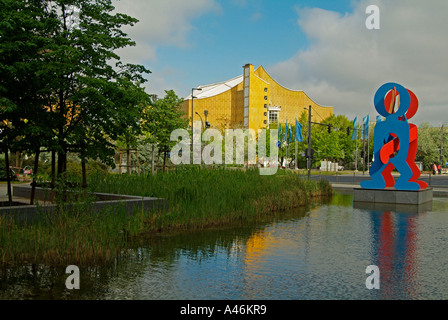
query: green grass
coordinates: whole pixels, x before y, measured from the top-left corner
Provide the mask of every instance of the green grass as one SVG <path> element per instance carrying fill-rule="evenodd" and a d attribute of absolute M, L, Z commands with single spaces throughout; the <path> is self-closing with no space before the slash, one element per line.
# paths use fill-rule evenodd
<path fill-rule="evenodd" d="M 146 227 L 152 230 L 159 230 L 169 228 L 201 228 L 212 225 L 233 223 L 243 221 L 256 221 L 271 213 L 303 205 L 311 198 L 319 196 L 327 196 L 332 193 L 331 185 L 325 181 L 316 182 L 303 179 L 291 172 L 281 171 L 273 176 L 261 176 L 258 169 L 241 170 L 209 169 L 189 166 L 180 168 L 164 174 L 152 175 L 100 175 L 91 177 L 89 184 L 92 191 L 164 198 L 168 201 L 169 207 L 168 212 L 158 212 L 153 214 Z"/>
<path fill-rule="evenodd" d="M 127 246 L 129 239 L 128 233 L 124 233 L 123 230 L 135 230 L 135 224 L 138 220 L 141 213 L 130 219 L 122 208 L 115 210 L 106 210 L 100 214 L 89 212 L 82 204 L 69 211 L 59 212 L 42 221 L 27 225 L 19 224 L 10 217 L 0 217 L 0 264 L 12 266 L 30 263 L 44 263 L 50 265 L 66 265 L 80 263 L 94 264 L 112 260 L 122 253 Z"/>
<path fill-rule="evenodd" d="M 112 260 L 123 254 L 143 237 L 159 232 L 174 230 L 190 230 L 220 226 L 238 225 L 266 220 L 284 210 L 304 205 L 314 197 L 326 197 L 332 193 L 331 185 L 326 181 L 310 181 L 302 179 L 296 174 L 282 171 L 273 176 L 261 176 L 257 169 L 249 170 L 206 169 L 190 166 L 176 169 L 167 173 L 153 175 L 130 175 L 104 174 L 91 176 L 88 181 L 90 191 L 165 198 L 170 208 L 166 211 L 139 211 L 129 217 L 122 208 L 112 208 L 99 213 L 91 212 L 88 201 L 77 203 L 71 211 L 62 210 L 38 223 L 24 226 L 17 223 L 11 218 L 0 217 L 0 265 L 19 265 L 29 263 L 42 263 L 50 265 L 91 264 Z"/>

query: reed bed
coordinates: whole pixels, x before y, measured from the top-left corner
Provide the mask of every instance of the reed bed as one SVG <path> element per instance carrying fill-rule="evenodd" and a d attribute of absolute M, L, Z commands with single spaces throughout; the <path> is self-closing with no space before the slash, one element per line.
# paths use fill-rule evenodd
<path fill-rule="evenodd" d="M 97 174 L 89 178 L 89 191 L 165 198 L 170 208 L 166 211 L 137 211 L 132 215 L 128 215 L 122 207 L 110 208 L 99 213 L 89 210 L 89 200 L 78 203 L 69 211 L 63 209 L 63 203 L 57 213 L 31 225 L 20 225 L 11 218 L 0 216 L 0 265 L 18 265 L 40 263 L 49 265 L 94 264 L 112 260 L 126 253 L 142 236 L 170 230 L 196 229 L 227 225 L 237 225 L 265 220 L 281 211 L 304 205 L 314 197 L 328 197 L 332 192 L 332 187 L 325 181 L 314 182 L 302 179 L 294 173 L 282 173 L 271 176 L 260 176 L 258 170 L 250 170 L 208 169 L 190 166 L 178 168 L 166 173 L 154 175 L 149 174 L 133 175 Z"/>
<path fill-rule="evenodd" d="M 46 219 L 40 222 L 26 225 L 19 224 L 10 217 L 0 217 L 0 264 L 9 266 L 39 263 L 44 263 L 48 265 L 64 265 L 90 263 L 94 264 L 113 260 L 125 250 L 129 238 L 126 230 L 134 230 L 132 222 L 122 208 L 116 208 L 116 210 L 105 210 L 101 215 L 76 209 L 52 215 L 51 219 Z"/>
<path fill-rule="evenodd" d="M 125 194 L 152 197 L 157 197 L 167 199 L 169 206 L 168 212 L 155 212 L 145 222 L 145 230 L 159 230 L 175 228 L 202 228 L 212 225 L 218 225 L 241 222 L 256 221 L 276 211 L 281 211 L 304 205 L 311 199 L 316 197 L 329 196 L 332 192 L 331 185 L 326 181 L 309 181 L 292 172 L 282 171 L 272 176 L 261 176 L 258 169 L 238 170 L 219 168 L 209 169 L 192 166 L 185 166 L 163 174 L 121 175 L 96 175 L 91 177 L 89 184 L 92 191 L 99 192 Z"/>

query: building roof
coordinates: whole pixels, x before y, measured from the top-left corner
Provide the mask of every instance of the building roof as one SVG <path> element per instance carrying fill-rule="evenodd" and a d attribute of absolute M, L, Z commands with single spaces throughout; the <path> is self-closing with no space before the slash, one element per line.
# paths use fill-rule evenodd
<path fill-rule="evenodd" d="M 236 86 L 242 82 L 243 80 L 243 75 L 239 76 L 231 79 L 224 82 L 206 85 L 196 87 L 201 89 L 203 90 L 195 90 L 194 93 L 194 99 L 208 98 L 222 93 Z M 191 99 L 191 93 L 189 96 L 184 99 L 187 100 Z"/>

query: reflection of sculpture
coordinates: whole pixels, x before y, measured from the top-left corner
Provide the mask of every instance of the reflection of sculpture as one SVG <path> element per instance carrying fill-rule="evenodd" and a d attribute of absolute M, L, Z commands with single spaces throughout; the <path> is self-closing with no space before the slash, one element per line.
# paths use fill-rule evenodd
<path fill-rule="evenodd" d="M 374 99 L 375 107 L 378 113 L 387 119 L 377 123 L 374 132 L 374 161 L 369 171 L 372 180 L 365 181 L 361 182 L 361 187 L 371 189 L 383 189 L 387 187 L 395 187 L 396 190 L 417 190 L 424 189 L 428 186 L 425 182 L 417 180 L 420 175 L 420 171 L 415 162 L 415 158 L 417 150 L 418 136 L 418 131 L 416 125 L 408 123 L 408 119 L 412 118 L 415 114 L 418 108 L 418 102 L 417 98 L 413 92 L 396 83 L 386 83 L 379 88 L 376 93 Z M 394 168 L 398 170 L 401 176 L 395 181 L 391 173 Z M 397 103 L 397 110 L 394 109 Z"/>
<path fill-rule="evenodd" d="M 378 211 L 370 211 L 370 215 L 373 241 L 372 242 L 372 262 L 380 268 L 381 290 L 378 290 L 378 297 L 382 299 L 418 299 L 419 293 L 416 287 L 416 275 L 417 268 L 416 259 L 418 232 L 418 223 L 419 215 L 402 212 Z"/>

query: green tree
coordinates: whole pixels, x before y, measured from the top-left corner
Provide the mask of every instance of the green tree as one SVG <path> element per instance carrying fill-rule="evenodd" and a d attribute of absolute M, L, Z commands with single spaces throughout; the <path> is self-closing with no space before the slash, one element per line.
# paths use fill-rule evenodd
<path fill-rule="evenodd" d="M 335 162 L 341 162 L 346 165 L 352 162 L 355 154 L 356 142 L 351 140 L 352 126 L 352 122 L 348 118 L 343 115 L 333 115 L 320 122 L 324 125 L 314 124 L 311 125 L 312 141 L 311 140 L 312 146 L 311 147 L 314 152 L 313 164 L 323 160 L 327 160 Z M 307 114 L 305 111 L 298 120 L 303 126 L 302 133 L 304 141 L 299 144 L 299 153 L 303 152 L 307 149 L 308 141 L 308 123 Z M 347 128 L 351 128 L 348 134 L 347 132 Z M 331 129 L 329 130 L 327 125 L 329 125 Z"/>
<path fill-rule="evenodd" d="M 115 140 L 138 121 L 134 116 L 140 113 L 147 96 L 139 86 L 145 81 L 143 74 L 150 72 L 142 66 L 120 63 L 120 57 L 114 52 L 118 49 L 135 44 L 120 28 L 125 25 L 133 25 L 138 21 L 126 15 L 112 12 L 114 8 L 110 0 L 94 1 L 80 0 L 76 1 L 60 0 L 48 2 L 48 8 L 57 27 L 50 47 L 43 56 L 48 65 L 43 72 L 52 75 L 52 80 L 47 87 L 46 95 L 53 121 L 50 125 L 56 138 L 58 157 L 58 175 L 65 171 L 66 157 L 67 151 L 79 153 L 83 162 L 88 158 L 98 158 L 106 163 L 111 163 L 111 157 L 114 153 L 114 145 L 110 142 Z M 78 12 L 77 23 L 73 25 L 72 16 L 74 11 Z M 113 60 L 118 61 L 114 68 L 112 64 Z"/>
<path fill-rule="evenodd" d="M 27 1 L 7 0 L 0 0 L 1 11 L 0 16 L 0 106 L 1 144 L 2 150 L 5 154 L 7 168 L 9 164 L 8 151 L 27 151 L 39 154 L 41 145 L 48 145 L 51 140 L 51 133 L 41 124 L 48 122 L 48 114 L 44 106 L 45 102 L 41 93 L 47 86 L 47 78 L 40 73 L 45 66 L 42 56 L 51 42 L 49 36 L 54 31 L 52 22 L 48 19 L 50 14 L 45 9 L 46 1 L 34 0 Z M 8 187 L 10 190 L 9 175 L 8 177 Z M 35 173 L 38 165 L 35 165 Z"/>
<path fill-rule="evenodd" d="M 418 130 L 418 145 L 417 150 L 416 161 L 419 161 L 423 163 L 423 170 L 431 170 L 434 163 L 439 165 L 441 156 L 440 152 L 441 142 L 442 144 L 442 160 L 448 159 L 448 148 L 446 144 L 446 134 L 441 134 L 441 128 L 433 127 L 427 122 L 424 122 L 419 125 Z M 444 166 L 443 162 L 441 165 Z"/>
<path fill-rule="evenodd" d="M 114 152 L 114 140 L 131 128 L 138 127 L 139 115 L 147 104 L 148 97 L 140 85 L 145 82 L 144 75 L 150 71 L 140 65 L 123 64 L 115 50 L 135 44 L 122 30 L 122 26 L 135 24 L 137 19 L 115 12 L 110 0 L 31 0 L 27 1 L 9 0 L 0 0 L 2 8 L 0 15 L 0 109 L 2 128 L 2 150 L 28 150 L 35 153 L 35 174 L 42 147 L 52 152 L 52 178 L 54 183 L 56 154 L 58 154 L 58 175 L 66 171 L 67 152 L 74 152 L 80 156 L 84 168 L 87 159 L 98 159 L 111 165 Z"/>
<path fill-rule="evenodd" d="M 146 109 L 144 114 L 145 114 L 142 125 L 143 126 L 143 130 L 147 135 L 147 142 L 157 144 L 159 152 L 159 156 L 163 152 L 164 164 L 164 169 L 165 167 L 167 154 L 176 143 L 176 142 L 170 140 L 171 134 L 175 129 L 186 129 L 188 126 L 188 119 L 186 119 L 185 115 L 180 106 L 184 99 L 178 97 L 173 90 L 167 90 L 164 98 L 154 101 L 151 106 Z"/>

